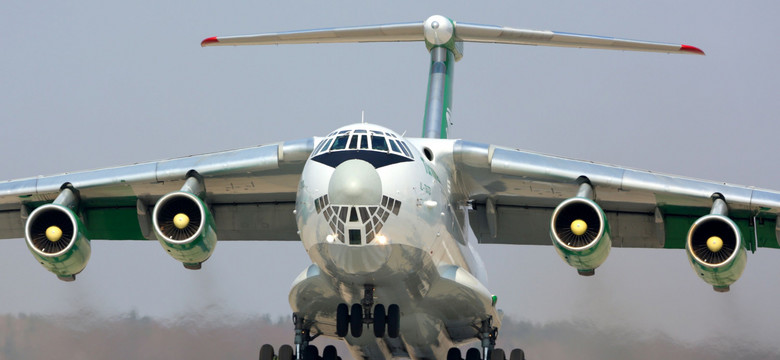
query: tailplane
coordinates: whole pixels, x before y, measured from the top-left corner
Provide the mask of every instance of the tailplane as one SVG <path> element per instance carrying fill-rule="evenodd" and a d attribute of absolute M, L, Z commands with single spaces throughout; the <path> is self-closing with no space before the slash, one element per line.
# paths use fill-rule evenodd
<path fill-rule="evenodd" d="M 211 37 L 203 40 L 200 46 L 261 45 L 370 42 L 400 42 L 419 41 L 424 42 L 431 55 L 431 62 L 425 112 L 423 126 L 423 136 L 429 138 L 447 138 L 447 130 L 450 123 L 454 63 L 463 57 L 463 42 L 473 42 L 524 45 L 566 47 L 653 52 L 704 55 L 702 50 L 695 46 L 633 40 L 562 32 L 532 30 L 486 25 L 459 23 L 440 15 L 434 15 L 422 22 L 416 22 L 292 31 L 249 35 Z"/>

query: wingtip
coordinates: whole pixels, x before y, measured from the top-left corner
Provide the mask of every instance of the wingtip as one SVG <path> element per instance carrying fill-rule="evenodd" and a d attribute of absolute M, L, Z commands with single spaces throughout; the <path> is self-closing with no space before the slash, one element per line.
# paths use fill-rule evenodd
<path fill-rule="evenodd" d="M 704 51 L 696 47 L 689 45 L 681 45 L 680 50 L 681 51 L 689 52 L 694 54 L 701 55 L 705 55 Z"/>
<path fill-rule="evenodd" d="M 211 37 L 204 39 L 201 43 L 201 47 L 204 47 L 209 45 L 210 44 L 219 42 L 218 38 L 215 36 L 216 37 Z"/>

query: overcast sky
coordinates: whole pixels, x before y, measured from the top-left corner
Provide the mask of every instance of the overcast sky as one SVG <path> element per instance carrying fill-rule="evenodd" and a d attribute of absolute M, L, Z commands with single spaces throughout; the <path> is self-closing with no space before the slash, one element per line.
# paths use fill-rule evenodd
<path fill-rule="evenodd" d="M 436 13 L 458 21 L 689 44 L 703 48 L 707 57 L 590 50 L 478 44 L 466 44 L 463 60 L 456 64 L 451 137 L 712 180 L 779 189 L 778 148 L 780 101 L 779 1 L 658 0 L 651 2 L 514 1 L 505 3 L 457 2 L 423 4 L 400 0 L 387 7 L 360 0 L 340 3 L 215 1 L 40 2 L 5 0 L 0 13 L 0 159 L 0 180 L 134 163 L 323 135 L 340 126 L 359 121 L 363 110 L 367 120 L 416 137 L 421 134 L 429 56 L 422 43 L 359 44 L 200 48 L 201 39 L 212 36 L 423 20 Z M 717 294 L 693 273 L 683 251 L 615 249 L 594 278 L 581 278 L 549 247 L 476 246 L 489 270 L 489 289 L 499 296 L 499 307 L 515 318 L 541 322 L 584 320 L 599 326 L 618 326 L 665 333 L 687 341 L 705 341 L 722 335 L 775 348 L 780 317 L 780 252 L 763 248 L 748 257 L 747 270 L 728 294 Z M 21 239 L 0 241 L 0 312 L 62 313 L 83 310 L 110 316 L 134 310 L 143 315 L 175 318 L 198 312 L 212 316 L 264 314 L 287 315 L 289 283 L 311 262 L 299 243 L 221 243 L 200 272 L 186 271 L 155 242 L 93 242 L 92 260 L 75 283 L 62 283 L 35 262 Z"/>

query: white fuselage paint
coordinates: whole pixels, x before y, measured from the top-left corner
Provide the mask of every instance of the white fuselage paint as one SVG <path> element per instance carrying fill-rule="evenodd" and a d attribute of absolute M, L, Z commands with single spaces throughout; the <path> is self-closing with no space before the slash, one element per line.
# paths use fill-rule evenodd
<path fill-rule="evenodd" d="M 430 162 L 412 140 L 404 139 L 390 130 L 372 124 L 355 124 L 337 130 L 321 142 L 335 139 L 335 134 L 349 130 L 349 134 L 357 136 L 355 129 L 365 130 L 368 135 L 381 132 L 387 141 L 387 154 L 393 153 L 389 143 L 392 138 L 400 148 L 403 140 L 412 154 L 403 161 L 376 167 L 361 159 L 378 155 L 373 149 L 331 150 L 340 153 L 340 164 L 324 164 L 313 159 L 328 152 L 317 146 L 304 167 L 297 194 L 296 217 L 302 243 L 314 263 L 297 278 L 290 293 L 291 308 L 315 322 L 312 328 L 326 335 L 335 337 L 335 314 L 338 303 L 355 304 L 361 301 L 366 283 L 375 286 L 374 301 L 385 305 L 398 304 L 401 310 L 401 336 L 397 339 L 376 339 L 369 327 L 359 339 L 349 335 L 345 338 L 355 356 L 375 358 L 389 357 L 402 353 L 397 350 L 401 340 L 408 355 L 413 358 L 442 358 L 453 343 L 451 337 L 459 326 L 464 332 L 488 316 L 498 317 L 490 299 L 491 295 L 483 285 L 485 274 L 482 264 L 467 244 L 466 199 L 454 190 L 453 182 L 454 170 L 449 159 L 435 159 Z M 431 154 L 438 152 L 430 146 L 452 147 L 453 141 L 441 140 L 427 145 Z M 458 298 L 461 303 L 451 301 L 449 297 Z M 354 207 L 357 217 L 351 214 Z M 341 210 L 347 213 L 339 217 Z"/>

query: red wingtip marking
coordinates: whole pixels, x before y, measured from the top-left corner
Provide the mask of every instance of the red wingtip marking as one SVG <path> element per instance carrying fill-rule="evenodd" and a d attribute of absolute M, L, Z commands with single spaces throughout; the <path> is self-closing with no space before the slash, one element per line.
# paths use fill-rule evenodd
<path fill-rule="evenodd" d="M 700 49 L 696 47 L 688 45 L 681 45 L 680 50 L 681 51 L 691 52 L 694 53 L 702 55 L 705 55 L 705 53 Z"/>
<path fill-rule="evenodd" d="M 201 43 L 201 45 L 202 47 L 207 45 L 211 43 L 216 43 L 220 41 L 216 38 L 218 37 L 209 37 L 211 38 L 204 39 Z"/>

